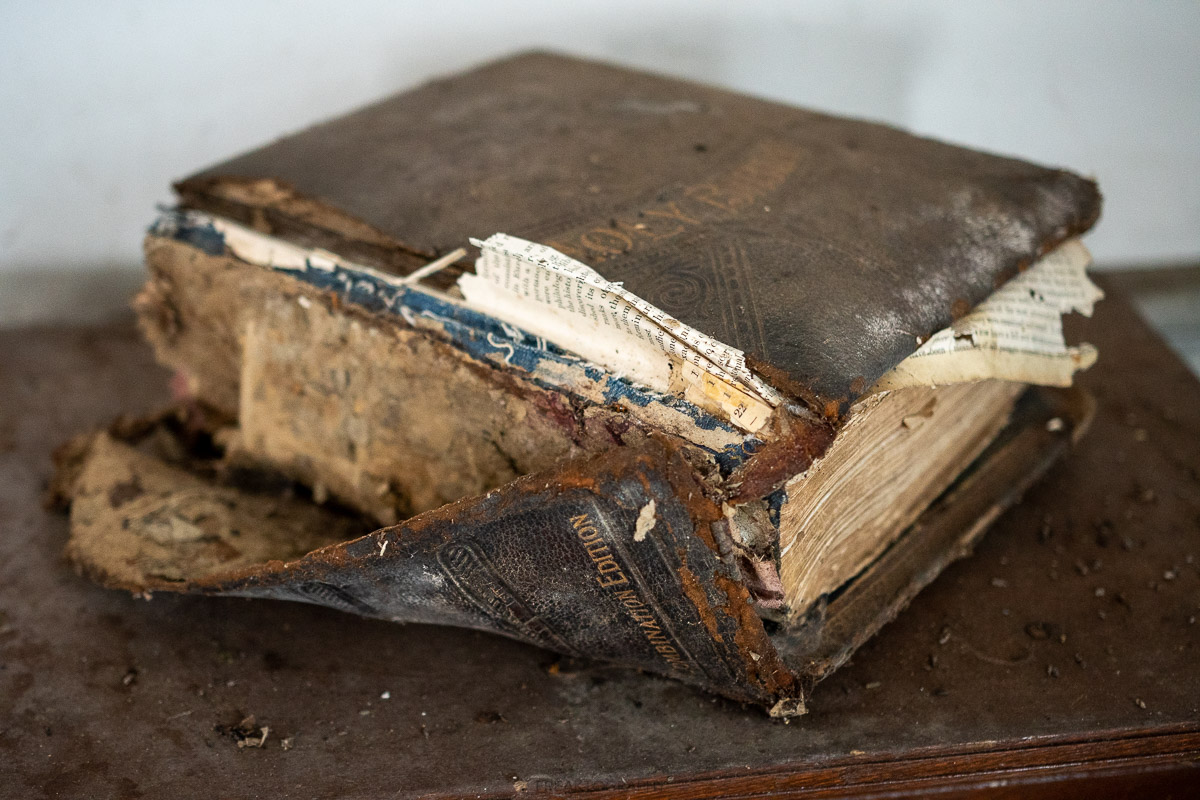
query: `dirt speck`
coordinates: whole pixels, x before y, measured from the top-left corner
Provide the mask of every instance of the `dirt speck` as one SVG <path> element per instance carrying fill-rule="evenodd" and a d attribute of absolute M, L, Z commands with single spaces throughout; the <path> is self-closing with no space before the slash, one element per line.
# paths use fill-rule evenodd
<path fill-rule="evenodd" d="M 220 735 L 235 742 L 239 749 L 252 748 L 265 748 L 270 730 L 268 726 L 259 726 L 254 714 L 247 714 L 237 723 L 233 725 L 214 725 L 214 731 Z"/>

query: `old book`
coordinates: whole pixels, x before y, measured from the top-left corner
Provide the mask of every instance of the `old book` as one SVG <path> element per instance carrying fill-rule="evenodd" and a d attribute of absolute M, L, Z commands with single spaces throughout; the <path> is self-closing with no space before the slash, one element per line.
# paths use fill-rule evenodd
<path fill-rule="evenodd" d="M 71 560 L 106 584 L 138 592 L 187 591 L 305 600 L 383 618 L 484 628 L 559 651 L 664 673 L 786 716 L 803 711 L 809 689 L 900 609 L 1086 427 L 1088 402 L 1065 387 L 1097 354 L 1064 342 L 1061 315 L 1089 311 L 1100 294 L 1084 274 L 1090 258 L 1077 239 L 1099 216 L 1096 185 L 1072 174 L 918 138 L 891 128 L 794 109 L 724 91 L 565 57 L 529 53 L 434 82 L 210 168 L 175 185 L 181 202 L 155 222 L 145 242 L 150 278 L 136 303 L 144 333 L 175 377 L 177 409 L 76 441 L 62 453 L 59 491 L 72 505 Z"/>

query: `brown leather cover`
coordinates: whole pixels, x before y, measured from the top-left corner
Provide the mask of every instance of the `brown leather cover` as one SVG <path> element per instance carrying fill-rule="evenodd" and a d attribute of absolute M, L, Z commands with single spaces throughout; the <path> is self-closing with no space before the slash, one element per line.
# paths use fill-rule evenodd
<path fill-rule="evenodd" d="M 750 364 L 778 387 L 819 404 L 854 397 L 915 349 L 919 340 L 946 326 L 1046 250 L 1093 225 L 1101 203 L 1095 184 L 1076 175 L 916 137 L 889 127 L 814 113 L 691 83 L 557 55 L 533 52 L 422 86 L 205 170 L 176 185 L 184 204 L 221 213 L 376 266 L 406 272 L 430 257 L 499 231 L 539 241 L 578 258 L 680 320 L 746 352 Z"/>

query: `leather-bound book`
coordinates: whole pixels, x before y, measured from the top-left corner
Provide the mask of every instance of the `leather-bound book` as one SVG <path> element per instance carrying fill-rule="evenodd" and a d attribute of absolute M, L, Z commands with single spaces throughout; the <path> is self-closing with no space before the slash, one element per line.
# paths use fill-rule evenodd
<path fill-rule="evenodd" d="M 178 206 L 162 213 L 145 239 L 149 279 L 134 305 L 159 361 L 173 369 L 176 404 L 152 420 L 125 420 L 62 449 L 58 490 L 71 507 L 70 559 L 102 583 L 140 593 L 176 591 L 302 600 L 392 620 L 466 626 L 515 637 L 559 652 L 664 674 L 786 716 L 803 712 L 809 691 L 972 542 L 1087 426 L 1089 402 L 1069 386 L 1097 352 L 1064 342 L 1061 316 L 1090 310 L 1099 293 L 1084 275 L 1090 258 L 1078 239 L 1100 214 L 1096 184 L 1073 174 L 704 86 L 563 56 L 534 52 L 444 78 L 279 140 L 177 182 Z"/>

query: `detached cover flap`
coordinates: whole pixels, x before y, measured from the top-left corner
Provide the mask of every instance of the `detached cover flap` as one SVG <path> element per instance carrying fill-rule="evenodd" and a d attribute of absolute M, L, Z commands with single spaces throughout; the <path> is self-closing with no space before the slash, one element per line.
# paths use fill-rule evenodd
<path fill-rule="evenodd" d="M 1099 215 L 1100 199 L 1094 183 L 1069 173 L 919 138 L 893 128 L 805 111 L 703 86 L 567 57 L 526 54 L 432 83 L 284 139 L 190 177 L 176 185 L 185 205 L 233 217 L 284 237 L 321 246 L 368 264 L 405 272 L 474 238 L 502 232 L 546 244 L 584 263 L 697 330 L 745 352 L 750 366 L 787 393 L 843 401 L 862 392 L 919 345 L 1051 247 L 1088 229 Z"/>
<path fill-rule="evenodd" d="M 175 591 L 304 601 L 387 620 L 452 625 L 495 632 L 572 656 L 587 657 L 667 675 L 740 700 L 769 706 L 799 699 L 800 687 L 772 647 L 733 562 L 720 557 L 714 526 L 726 524 L 720 508 L 707 498 L 682 455 L 652 441 L 518 480 L 485 495 L 453 503 L 362 537 L 335 540 L 349 528 L 310 502 L 237 490 L 167 462 L 102 432 L 86 445 L 69 477 L 72 525 L 68 556 L 99 581 L 138 592 Z M 333 542 L 303 554 L 319 536 L 334 536 Z"/>

